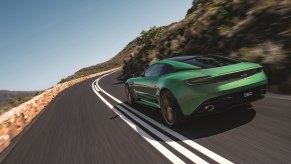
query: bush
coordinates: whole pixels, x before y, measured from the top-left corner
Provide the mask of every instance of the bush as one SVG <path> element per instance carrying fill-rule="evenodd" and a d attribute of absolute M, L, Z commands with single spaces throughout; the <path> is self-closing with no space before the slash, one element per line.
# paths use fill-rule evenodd
<path fill-rule="evenodd" d="M 58 82 L 58 84 L 61 84 L 67 81 L 65 78 L 62 78 L 61 81 Z"/>
<path fill-rule="evenodd" d="M 149 56 L 149 51 L 153 48 L 155 43 L 159 38 L 162 35 L 163 29 L 155 26 L 148 29 L 150 30 L 145 31 L 143 30 L 140 34 L 140 36 L 136 38 L 136 41 L 137 45 L 143 47 L 136 53 L 131 55 L 128 60 L 125 60 L 123 64 L 122 71 L 122 76 L 120 76 L 120 79 L 124 81 L 129 78 L 139 76 L 143 73 L 145 69 L 149 64 L 151 60 Z"/>
<path fill-rule="evenodd" d="M 149 46 L 161 35 L 162 31 L 162 29 L 155 26 L 153 27 L 151 27 L 148 31 L 144 31 L 144 30 L 141 32 L 139 37 L 137 37 L 137 43 L 139 46 L 143 46 L 145 47 Z"/>

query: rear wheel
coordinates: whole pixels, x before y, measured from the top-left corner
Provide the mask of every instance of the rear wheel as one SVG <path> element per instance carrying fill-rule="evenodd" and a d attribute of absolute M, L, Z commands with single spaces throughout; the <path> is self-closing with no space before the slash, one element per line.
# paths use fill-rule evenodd
<path fill-rule="evenodd" d="M 133 106 L 135 103 L 135 101 L 132 94 L 130 89 L 128 85 L 126 85 L 125 90 L 126 95 L 127 99 L 129 105 Z"/>
<path fill-rule="evenodd" d="M 183 116 L 180 109 L 178 104 L 174 96 L 170 92 L 166 90 L 161 93 L 161 99 L 160 97 L 161 104 L 161 108 L 163 116 L 164 119 L 166 123 L 170 126 L 176 127 L 177 126 L 181 125 L 183 117 Z"/>

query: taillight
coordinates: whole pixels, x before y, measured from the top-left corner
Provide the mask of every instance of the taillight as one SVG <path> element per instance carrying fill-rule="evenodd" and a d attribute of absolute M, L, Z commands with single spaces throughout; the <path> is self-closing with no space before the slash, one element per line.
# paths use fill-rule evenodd
<path fill-rule="evenodd" d="M 202 77 L 198 77 L 187 80 L 184 82 L 188 85 L 201 85 L 205 83 L 206 82 L 201 81 L 201 80 L 209 78 L 211 76 L 200 76 Z"/>

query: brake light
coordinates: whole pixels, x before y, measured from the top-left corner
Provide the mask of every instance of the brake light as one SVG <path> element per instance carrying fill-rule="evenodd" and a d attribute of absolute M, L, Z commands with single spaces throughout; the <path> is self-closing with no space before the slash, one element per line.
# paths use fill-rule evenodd
<path fill-rule="evenodd" d="M 187 80 L 184 82 L 188 85 L 200 85 L 206 83 L 201 81 L 201 80 L 209 78 L 211 76 L 200 76 L 202 77 L 198 77 Z"/>

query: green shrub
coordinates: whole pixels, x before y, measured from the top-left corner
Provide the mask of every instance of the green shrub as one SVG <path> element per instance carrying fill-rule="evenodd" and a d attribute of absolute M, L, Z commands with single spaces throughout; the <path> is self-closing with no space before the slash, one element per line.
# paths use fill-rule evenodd
<path fill-rule="evenodd" d="M 155 26 L 153 27 L 151 27 L 148 31 L 144 31 L 144 30 L 141 32 L 139 37 L 137 37 L 137 44 L 140 46 L 145 46 L 145 47 L 149 46 L 161 35 L 162 31 L 162 29 Z"/>
<path fill-rule="evenodd" d="M 67 81 L 65 78 L 63 78 L 57 83 L 60 84 L 61 84 Z"/>

